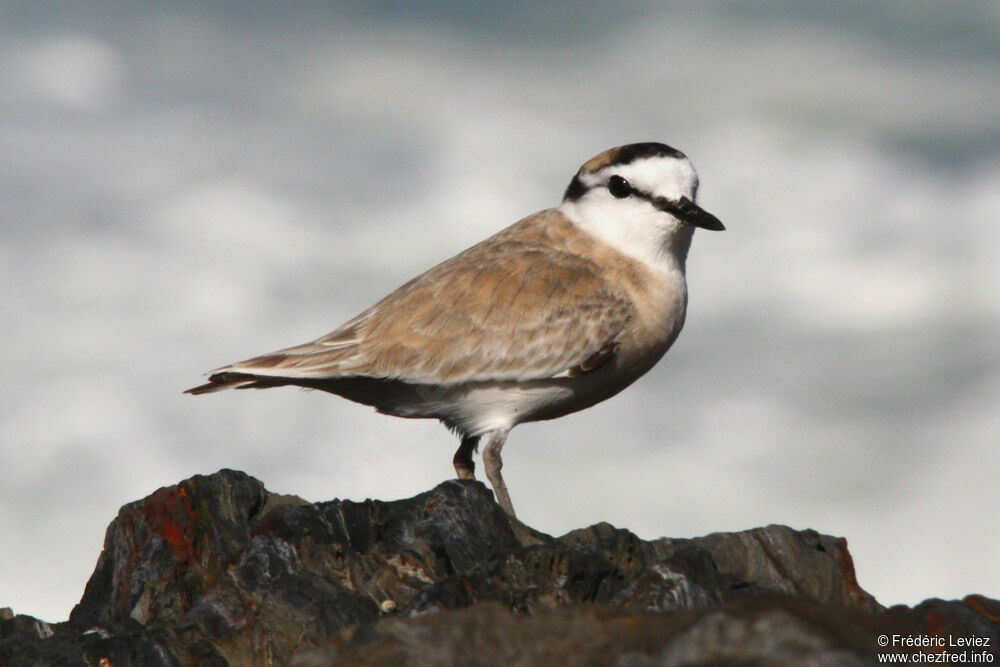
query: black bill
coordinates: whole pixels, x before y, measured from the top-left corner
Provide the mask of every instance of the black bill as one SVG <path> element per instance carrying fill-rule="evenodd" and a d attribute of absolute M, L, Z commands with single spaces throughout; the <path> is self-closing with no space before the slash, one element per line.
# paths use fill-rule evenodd
<path fill-rule="evenodd" d="M 653 201 L 658 208 L 671 214 L 690 225 L 708 230 L 719 231 L 725 230 L 723 223 L 715 216 L 709 213 L 686 197 L 682 197 L 678 200 L 674 201 L 660 197 Z"/>

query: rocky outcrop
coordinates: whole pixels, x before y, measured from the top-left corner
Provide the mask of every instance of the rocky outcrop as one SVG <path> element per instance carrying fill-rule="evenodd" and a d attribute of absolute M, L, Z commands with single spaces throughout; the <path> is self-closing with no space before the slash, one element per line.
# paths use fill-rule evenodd
<path fill-rule="evenodd" d="M 884 609 L 857 584 L 845 540 L 779 526 L 687 539 L 641 540 L 629 532 L 601 523 L 554 539 L 505 516 L 482 483 L 453 480 L 410 499 L 392 502 L 337 500 L 315 504 L 267 492 L 262 483 L 240 472 L 225 470 L 210 476 L 197 476 L 125 506 L 107 530 L 103 551 L 81 600 L 66 623 L 50 624 L 25 616 L 0 615 L 0 665 L 71 664 L 149 665 L 356 664 L 682 664 L 733 662 L 779 664 L 871 664 L 879 652 L 925 654 L 942 647 L 879 645 L 879 637 L 958 637 L 980 642 L 968 652 L 995 651 L 1000 635 L 1000 602 L 976 596 L 953 602 L 930 600 L 915 608 Z"/>

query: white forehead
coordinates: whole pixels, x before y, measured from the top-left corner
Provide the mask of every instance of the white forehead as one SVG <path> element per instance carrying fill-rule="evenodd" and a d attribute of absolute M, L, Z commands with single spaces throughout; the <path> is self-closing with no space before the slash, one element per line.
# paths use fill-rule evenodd
<path fill-rule="evenodd" d="M 626 164 L 606 166 L 590 174 L 585 174 L 581 177 L 588 186 L 604 183 L 613 175 L 618 175 L 626 179 L 635 188 L 650 195 L 678 199 L 683 196 L 694 200 L 698 185 L 698 177 L 693 165 L 687 157 L 663 156 L 662 155 L 637 159 Z"/>

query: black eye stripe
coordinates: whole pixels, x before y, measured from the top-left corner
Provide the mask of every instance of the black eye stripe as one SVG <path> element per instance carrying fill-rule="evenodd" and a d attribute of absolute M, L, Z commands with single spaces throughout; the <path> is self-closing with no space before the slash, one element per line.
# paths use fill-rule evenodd
<path fill-rule="evenodd" d="M 627 180 L 620 176 L 616 175 L 613 175 L 609 178 L 608 185 L 609 192 L 615 197 L 621 199 L 629 197 L 634 192 Z"/>

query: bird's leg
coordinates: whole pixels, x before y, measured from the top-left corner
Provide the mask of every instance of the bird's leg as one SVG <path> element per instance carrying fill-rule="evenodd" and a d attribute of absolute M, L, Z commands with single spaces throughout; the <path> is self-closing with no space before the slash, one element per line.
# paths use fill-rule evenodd
<path fill-rule="evenodd" d="M 453 458 L 453 464 L 459 479 L 475 479 L 474 469 L 475 465 L 472 457 L 473 453 L 477 451 L 480 438 L 479 436 L 464 436 L 460 445 Z"/>
<path fill-rule="evenodd" d="M 501 450 L 506 440 L 509 430 L 504 429 L 491 432 L 483 452 L 483 459 L 486 475 L 492 486 L 498 503 L 504 511 L 512 517 L 516 516 L 509 495 L 501 474 L 502 463 L 501 456 Z"/>

